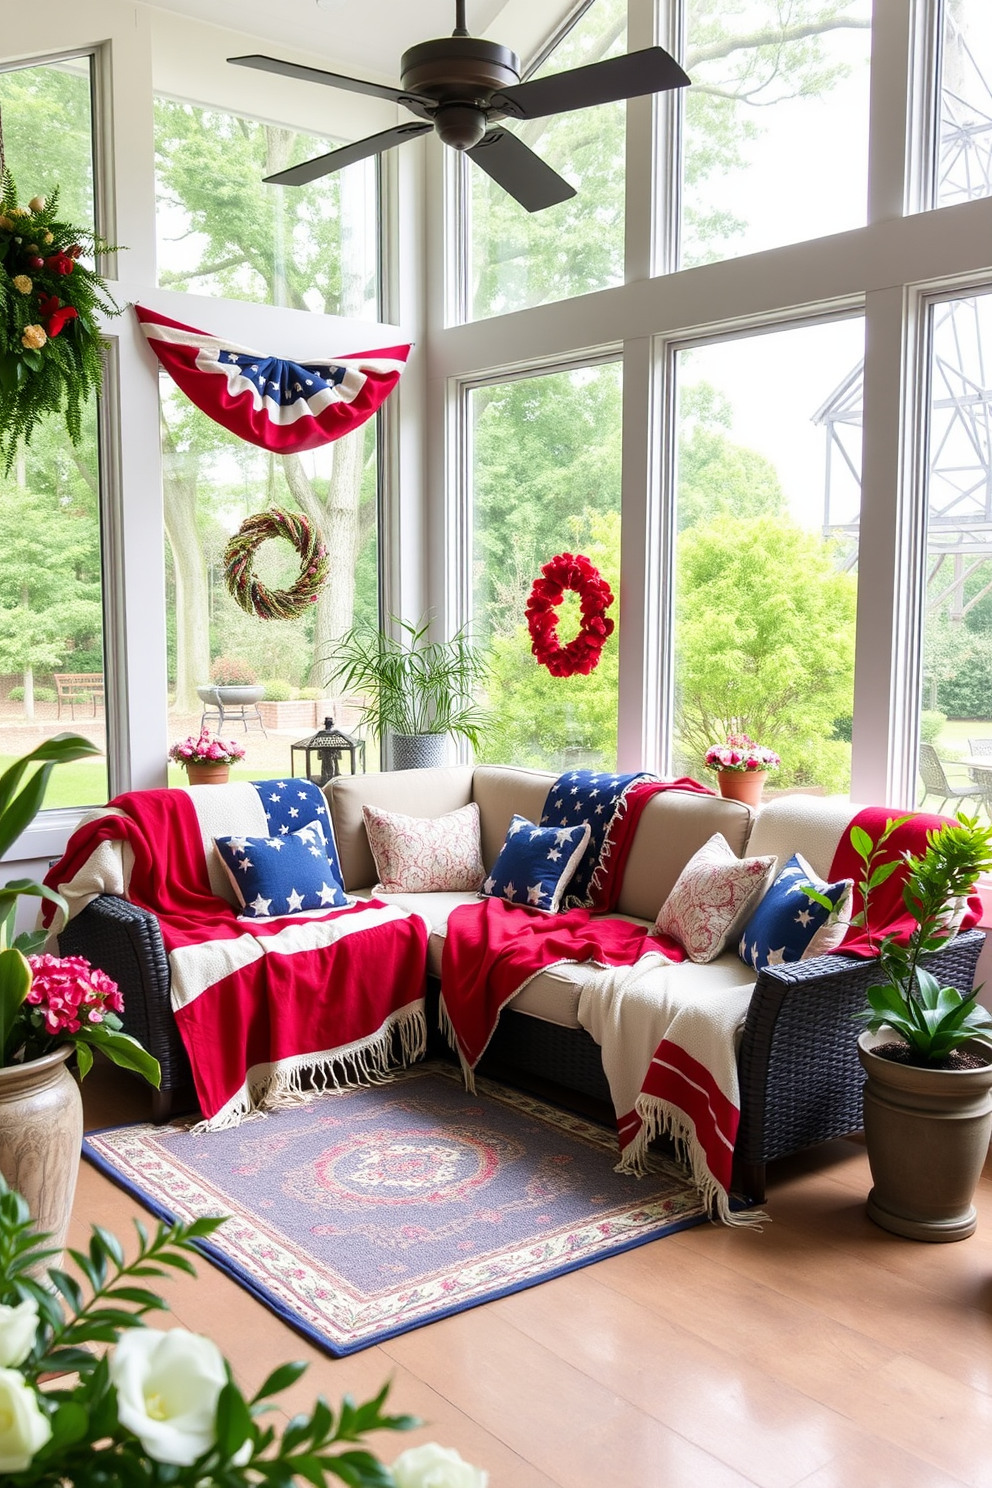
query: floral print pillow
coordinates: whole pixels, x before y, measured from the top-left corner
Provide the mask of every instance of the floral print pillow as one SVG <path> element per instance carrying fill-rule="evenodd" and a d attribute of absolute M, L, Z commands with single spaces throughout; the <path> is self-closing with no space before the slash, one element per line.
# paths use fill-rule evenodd
<path fill-rule="evenodd" d="M 656 930 L 679 941 L 693 962 L 704 963 L 714 960 L 738 934 L 753 906 L 769 884 L 777 861 L 775 855 L 738 859 L 722 834 L 716 833 L 700 848 L 683 869 L 656 919 Z"/>
<path fill-rule="evenodd" d="M 479 806 L 473 802 L 448 814 L 434 818 L 418 818 L 385 811 L 364 805 L 363 813 L 367 834 L 379 877 L 375 893 L 420 893 L 454 891 L 477 891 L 485 875 L 481 854 Z"/>

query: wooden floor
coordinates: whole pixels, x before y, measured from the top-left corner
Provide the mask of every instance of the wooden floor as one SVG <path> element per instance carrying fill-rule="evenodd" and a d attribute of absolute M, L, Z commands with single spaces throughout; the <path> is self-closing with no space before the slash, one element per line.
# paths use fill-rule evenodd
<path fill-rule="evenodd" d="M 862 1147 L 839 1141 L 771 1170 L 767 1208 L 773 1221 L 759 1233 L 707 1224 L 415 1331 L 341 1361 L 325 1358 L 205 1261 L 196 1281 L 180 1279 L 169 1290 L 176 1322 L 212 1336 L 227 1354 L 243 1387 L 250 1391 L 277 1361 L 308 1357 L 312 1367 L 286 1398 L 290 1407 L 308 1404 L 316 1394 L 368 1396 L 392 1378 L 392 1405 L 429 1423 L 412 1437 L 386 1437 L 378 1447 L 386 1461 L 413 1441 L 439 1440 L 490 1472 L 490 1488 L 725 1488 L 748 1484 L 777 1488 L 950 1488 L 956 1484 L 992 1485 L 992 1162 L 980 1185 L 978 1234 L 954 1245 L 925 1245 L 888 1236 L 864 1218 L 869 1175 Z M 84 1162 L 75 1203 L 72 1244 L 83 1244 L 91 1220 L 125 1233 L 141 1207 Z M 115 1070 L 95 1069 L 83 1088 L 89 1126 L 145 1118 L 148 1098 Z"/>

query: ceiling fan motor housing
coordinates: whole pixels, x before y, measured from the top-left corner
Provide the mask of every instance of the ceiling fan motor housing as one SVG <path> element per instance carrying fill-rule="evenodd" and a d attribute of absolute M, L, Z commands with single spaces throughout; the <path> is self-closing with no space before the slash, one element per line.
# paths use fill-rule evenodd
<path fill-rule="evenodd" d="M 424 42 L 407 50 L 401 58 L 402 87 L 413 94 L 437 100 L 438 108 L 435 117 L 436 132 L 444 143 L 456 149 L 470 149 L 480 142 L 487 129 L 486 109 L 493 94 L 518 83 L 520 79 L 520 60 L 512 50 L 499 44 L 477 38 L 456 36 Z"/>

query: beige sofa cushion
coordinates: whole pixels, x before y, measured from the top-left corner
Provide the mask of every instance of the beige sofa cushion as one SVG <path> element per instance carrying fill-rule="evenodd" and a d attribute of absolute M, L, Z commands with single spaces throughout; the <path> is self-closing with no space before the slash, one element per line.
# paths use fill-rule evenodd
<path fill-rule="evenodd" d="M 716 832 L 721 833 L 735 854 L 742 858 L 747 844 L 749 856 L 770 849 L 760 849 L 747 841 L 754 813 L 741 803 L 721 798 L 679 791 L 664 791 L 653 797 L 644 810 L 637 827 L 626 868 L 618 906 L 620 913 L 653 922 L 686 863 Z"/>
<path fill-rule="evenodd" d="M 439 817 L 471 803 L 473 766 L 461 766 L 338 776 L 325 788 L 345 889 L 355 893 L 355 886 L 374 882 L 378 875 L 368 841 L 362 810 L 364 803 L 387 811 L 427 818 Z"/>
<path fill-rule="evenodd" d="M 472 785 L 472 798 L 479 804 L 481 821 L 482 856 L 487 872 L 492 868 L 502 847 L 514 812 L 537 824 L 540 820 L 548 790 L 558 776 L 552 773 L 511 767 L 477 766 Z"/>
<path fill-rule="evenodd" d="M 774 799 L 761 809 L 754 824 L 748 844 L 748 856 L 771 854 L 776 856 L 776 875 L 794 853 L 800 853 L 816 873 L 825 879 L 829 878 L 834 852 L 842 836 L 847 832 L 854 817 L 863 808 L 842 797 L 814 797 L 798 794 Z M 892 816 L 897 817 L 905 813 L 893 809 Z"/>

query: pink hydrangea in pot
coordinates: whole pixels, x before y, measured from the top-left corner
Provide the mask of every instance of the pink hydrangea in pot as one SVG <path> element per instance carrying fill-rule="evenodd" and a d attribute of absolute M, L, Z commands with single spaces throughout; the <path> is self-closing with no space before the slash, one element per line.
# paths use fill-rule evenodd
<path fill-rule="evenodd" d="M 198 737 L 190 736 L 172 746 L 169 751 L 169 759 L 185 768 L 190 785 L 225 783 L 228 779 L 230 765 L 245 758 L 245 749 L 235 740 L 223 740 L 204 730 Z"/>
<path fill-rule="evenodd" d="M 82 1112 L 78 1086 L 66 1069 L 66 1062 L 75 1051 L 80 1078 L 91 1068 L 94 1048 L 158 1086 L 161 1077 L 158 1062 L 123 1030 L 119 1015 L 123 1006 L 117 985 L 80 957 L 59 958 L 43 952 L 45 930 L 13 932 L 17 901 L 23 897 L 51 900 L 65 910 L 65 901 L 55 890 L 23 878 L 0 885 L 0 1174 L 24 1193 L 36 1218 L 61 1245 L 68 1227 L 82 1136 Z M 100 753 L 83 737 L 65 733 L 48 740 L 10 766 L 0 778 L 0 855 L 4 854 L 30 824 L 41 803 L 53 765 Z"/>
<path fill-rule="evenodd" d="M 704 762 L 707 768 L 717 772 L 719 788 L 722 796 L 756 806 L 760 803 L 763 786 L 768 772 L 777 769 L 781 763 L 780 757 L 771 749 L 756 743 L 744 732 L 729 734 L 725 743 L 711 746 L 706 753 Z"/>

